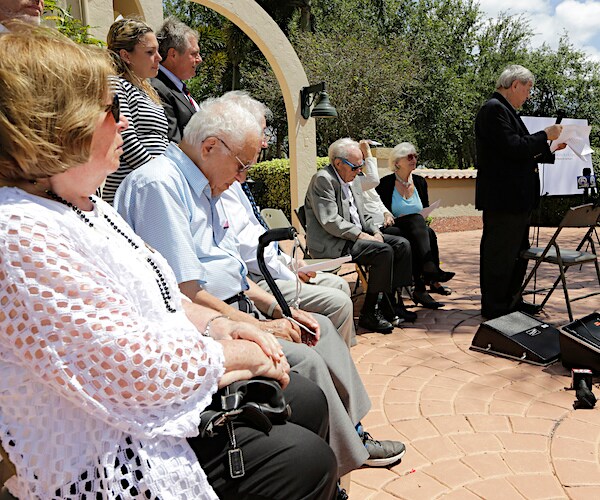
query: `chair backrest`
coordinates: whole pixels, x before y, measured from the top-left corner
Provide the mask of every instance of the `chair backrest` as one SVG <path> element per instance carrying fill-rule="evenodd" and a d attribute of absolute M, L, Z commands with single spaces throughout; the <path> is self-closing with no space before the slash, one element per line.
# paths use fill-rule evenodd
<path fill-rule="evenodd" d="M 265 208 L 260 211 L 261 215 L 269 227 L 269 229 L 286 228 L 291 226 L 291 224 L 282 210 L 278 209 Z"/>
<path fill-rule="evenodd" d="M 579 206 L 572 207 L 568 210 L 560 224 L 560 227 L 592 227 L 598 224 L 600 217 L 600 206 L 595 206 L 591 203 Z"/>
<path fill-rule="evenodd" d="M 282 210 L 278 209 L 272 209 L 266 208 L 261 210 L 261 215 L 269 227 L 269 229 L 285 228 L 289 227 L 293 227 L 290 223 L 285 214 Z M 300 247 L 306 259 L 310 259 L 311 257 L 305 245 L 300 242 Z M 302 219 L 299 217 L 300 222 L 302 223 Z"/>
<path fill-rule="evenodd" d="M 301 224 L 303 229 L 306 230 L 306 216 L 305 209 L 303 205 L 302 205 L 295 209 L 296 216 L 297 214 L 298 219 Z"/>

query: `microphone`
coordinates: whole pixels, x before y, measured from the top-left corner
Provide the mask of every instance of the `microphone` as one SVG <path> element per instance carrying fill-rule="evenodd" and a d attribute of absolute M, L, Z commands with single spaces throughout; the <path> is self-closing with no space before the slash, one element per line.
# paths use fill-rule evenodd
<path fill-rule="evenodd" d="M 591 195 L 593 198 L 596 194 L 596 179 L 590 167 L 584 167 L 582 171 L 582 175 L 577 177 L 577 187 L 584 190 L 584 198 L 588 199 L 590 195 L 590 189 L 591 191 Z"/>
<path fill-rule="evenodd" d="M 560 124 L 565 116 L 566 113 L 564 109 L 560 108 L 556 110 L 556 119 L 555 124 Z M 548 144 L 550 146 L 553 142 L 551 139 Z"/>

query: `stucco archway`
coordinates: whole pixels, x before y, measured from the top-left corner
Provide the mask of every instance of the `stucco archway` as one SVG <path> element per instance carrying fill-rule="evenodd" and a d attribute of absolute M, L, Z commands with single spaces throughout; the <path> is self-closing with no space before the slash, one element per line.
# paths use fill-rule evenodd
<path fill-rule="evenodd" d="M 223 15 L 240 28 L 260 49 L 273 69 L 282 91 L 288 120 L 289 139 L 290 175 L 291 203 L 294 208 L 304 203 L 304 196 L 312 175 L 316 172 L 316 135 L 314 119 L 303 120 L 300 113 L 300 89 L 308 84 L 307 76 L 295 51 L 289 41 L 276 23 L 254 0 L 192 0 Z"/>

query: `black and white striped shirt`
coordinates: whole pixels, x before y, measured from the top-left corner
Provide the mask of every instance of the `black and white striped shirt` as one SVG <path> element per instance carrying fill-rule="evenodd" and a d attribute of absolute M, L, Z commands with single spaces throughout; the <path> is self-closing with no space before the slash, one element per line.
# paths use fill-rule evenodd
<path fill-rule="evenodd" d="M 146 93 L 123 78 L 119 77 L 115 82 L 115 91 L 119 98 L 121 113 L 127 118 L 129 125 L 127 129 L 122 132 L 123 144 L 123 154 L 120 159 L 120 165 L 117 171 L 108 176 L 102 192 L 102 198 L 112 205 L 115 193 L 122 180 L 132 171 L 149 161 L 152 157 L 162 154 L 168 145 L 168 123 L 163 107 L 151 100 Z"/>

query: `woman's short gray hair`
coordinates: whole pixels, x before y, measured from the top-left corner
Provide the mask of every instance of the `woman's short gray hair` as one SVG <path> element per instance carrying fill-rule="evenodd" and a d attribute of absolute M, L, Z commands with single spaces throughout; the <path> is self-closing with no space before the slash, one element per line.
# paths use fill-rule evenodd
<path fill-rule="evenodd" d="M 232 148 L 242 148 L 249 136 L 256 135 L 257 147 L 262 133 L 262 128 L 252 113 L 236 102 L 220 98 L 209 98 L 199 104 L 199 109 L 191 118 L 184 130 L 184 139 L 192 146 L 200 147 L 203 141 L 209 137 L 217 137 L 223 140 Z"/>
<path fill-rule="evenodd" d="M 394 147 L 389 157 L 388 162 L 389 169 L 393 172 L 397 171 L 396 163 L 398 160 L 407 156 L 410 154 L 417 154 L 416 148 L 412 143 L 406 142 L 402 142 Z"/>
<path fill-rule="evenodd" d="M 518 81 L 524 84 L 531 82 L 533 85 L 535 82 L 535 78 L 531 71 L 520 65 L 508 65 L 502 72 L 497 81 L 496 86 L 497 89 L 503 88 L 506 89 L 510 88 L 514 81 Z"/>
<path fill-rule="evenodd" d="M 335 158 L 347 158 L 351 150 L 356 149 L 360 149 L 359 142 L 347 137 L 339 139 L 332 143 L 329 147 L 328 154 L 330 163 L 333 165 Z"/>

